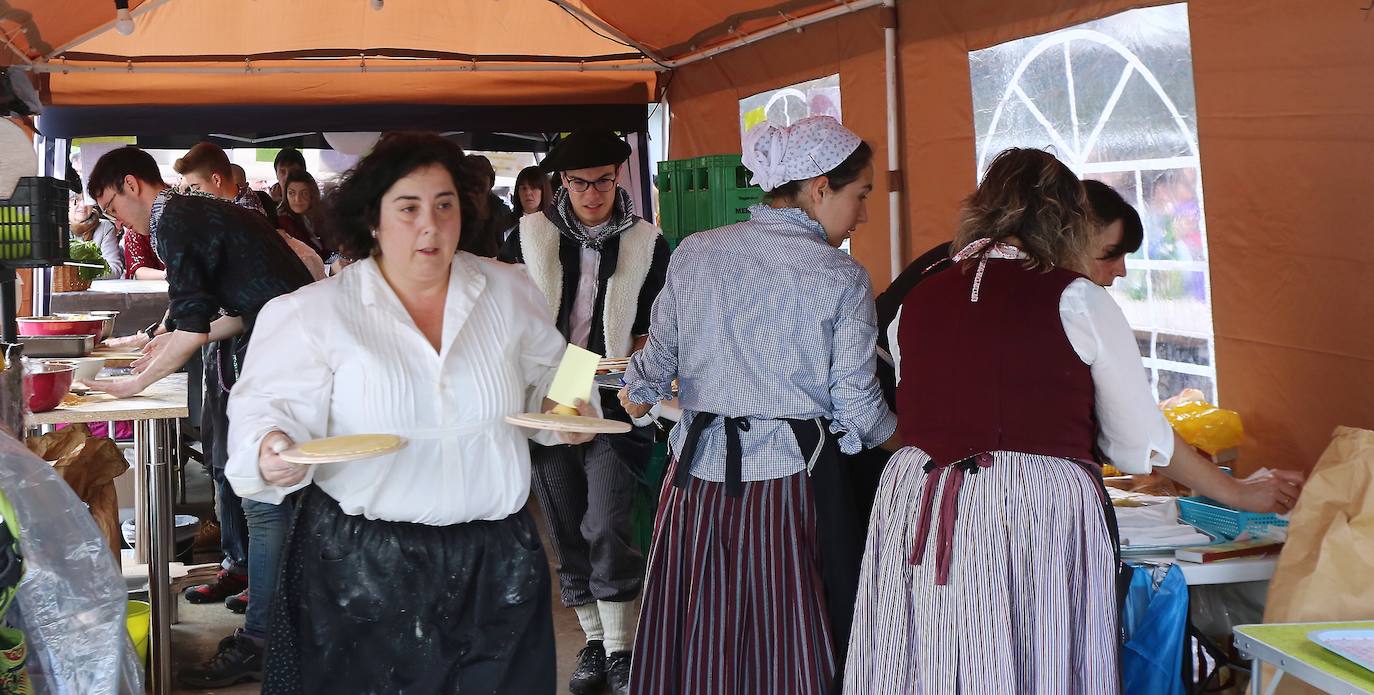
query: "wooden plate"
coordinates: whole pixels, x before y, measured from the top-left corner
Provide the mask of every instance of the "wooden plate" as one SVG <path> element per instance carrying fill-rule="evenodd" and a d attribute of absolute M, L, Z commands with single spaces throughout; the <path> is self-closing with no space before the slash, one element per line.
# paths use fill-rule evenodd
<path fill-rule="evenodd" d="M 405 447 L 407 442 L 403 437 L 387 434 L 363 434 L 332 437 L 314 440 L 302 443 L 280 453 L 281 458 L 291 463 L 306 465 L 347 462 L 377 457 L 392 453 Z"/>
<path fill-rule="evenodd" d="M 505 417 L 507 423 L 523 428 L 574 433 L 605 434 L 621 434 L 630 432 L 632 428 L 630 423 L 612 420 L 579 416 L 533 413 L 518 414 Z"/>

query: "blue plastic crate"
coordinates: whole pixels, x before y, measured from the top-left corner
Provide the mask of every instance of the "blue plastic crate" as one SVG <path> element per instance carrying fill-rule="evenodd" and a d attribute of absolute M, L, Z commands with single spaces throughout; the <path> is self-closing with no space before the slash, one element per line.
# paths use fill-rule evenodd
<path fill-rule="evenodd" d="M 1262 534 L 1268 527 L 1279 526 L 1286 527 L 1289 522 L 1272 513 L 1265 514 L 1246 512 L 1232 509 L 1207 497 L 1196 496 L 1178 499 L 1180 519 L 1213 535 L 1221 536 L 1232 541 L 1246 531 L 1252 534 Z"/>

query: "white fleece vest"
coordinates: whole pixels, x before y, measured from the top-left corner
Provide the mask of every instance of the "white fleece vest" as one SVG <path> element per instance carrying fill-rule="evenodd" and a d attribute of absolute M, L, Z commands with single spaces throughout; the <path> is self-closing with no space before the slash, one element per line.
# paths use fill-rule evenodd
<path fill-rule="evenodd" d="M 639 295 L 652 265 L 656 240 L 661 234 L 659 229 L 647 221 L 639 220 L 634 226 L 619 235 L 619 252 L 616 271 L 608 281 L 605 292 L 602 320 L 607 357 L 627 357 L 632 347 L 631 333 L 638 310 Z M 561 232 L 543 213 L 522 216 L 520 223 L 521 251 L 531 276 L 548 301 L 552 316 L 557 320 L 561 308 L 564 274 L 559 255 Z"/>

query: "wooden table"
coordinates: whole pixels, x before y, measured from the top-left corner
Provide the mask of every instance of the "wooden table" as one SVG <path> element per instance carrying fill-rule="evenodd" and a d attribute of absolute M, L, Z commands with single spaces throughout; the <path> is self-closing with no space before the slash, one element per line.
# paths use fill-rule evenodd
<path fill-rule="evenodd" d="M 82 403 L 26 416 L 30 429 L 66 423 L 110 422 L 128 420 L 134 421 L 136 561 L 149 566 L 149 595 L 151 607 L 150 654 L 151 665 L 148 693 L 166 695 L 172 692 L 170 638 L 173 603 L 169 563 L 174 556 L 173 515 L 171 487 L 173 462 L 177 454 L 177 421 L 188 416 L 186 374 L 174 374 L 152 385 L 139 396 L 119 400 L 102 393 L 85 396 Z"/>

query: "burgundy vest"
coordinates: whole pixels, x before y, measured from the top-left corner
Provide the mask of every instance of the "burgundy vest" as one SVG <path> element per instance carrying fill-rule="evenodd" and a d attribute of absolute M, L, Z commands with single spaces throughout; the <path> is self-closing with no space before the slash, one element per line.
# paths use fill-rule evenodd
<path fill-rule="evenodd" d="M 921 282 L 904 300 L 900 325 L 901 379 L 896 397 L 903 441 L 928 453 L 937 465 L 946 465 L 987 451 L 1010 451 L 1092 461 L 1095 435 L 1093 383 L 1090 368 L 1079 359 L 1063 329 L 1059 311 L 1061 294 L 1080 274 L 1060 269 L 1044 272 L 1025 269 L 1021 261 L 992 259 L 987 262 L 977 303 L 970 301 L 977 264 L 956 265 Z"/>

